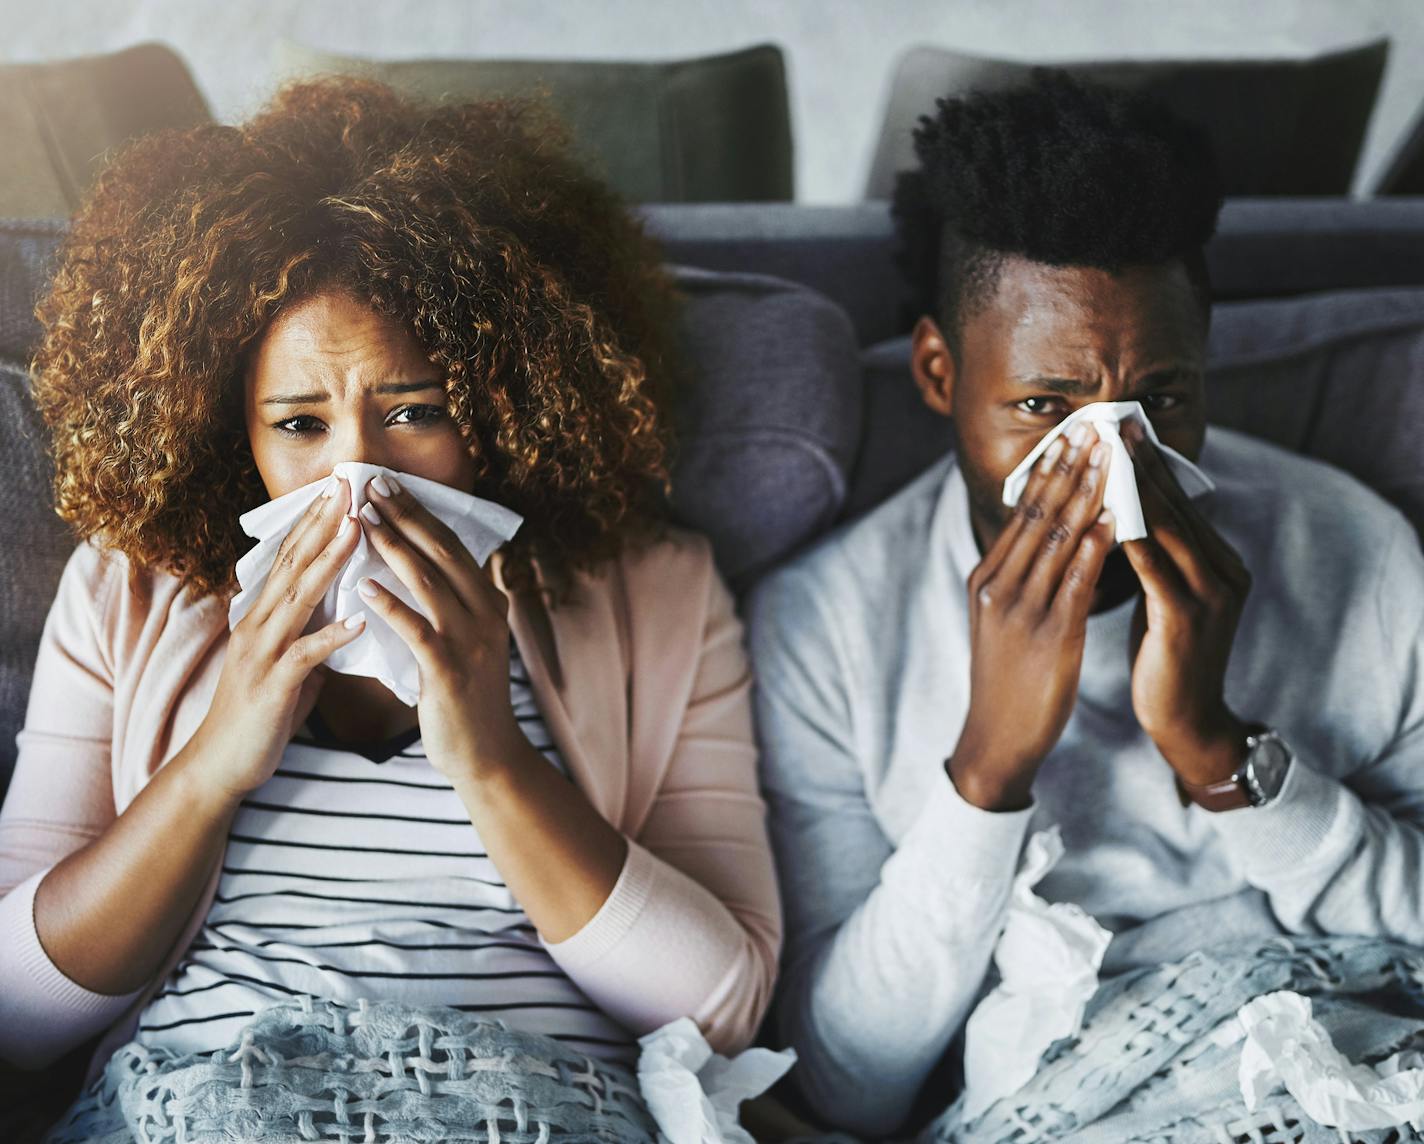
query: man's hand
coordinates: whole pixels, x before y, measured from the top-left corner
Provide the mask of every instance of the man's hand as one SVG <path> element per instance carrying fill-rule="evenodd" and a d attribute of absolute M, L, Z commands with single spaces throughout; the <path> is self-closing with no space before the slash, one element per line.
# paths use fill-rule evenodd
<path fill-rule="evenodd" d="M 947 768 L 962 798 L 985 809 L 1006 810 L 1026 807 L 1037 768 L 1060 737 L 1075 704 L 1089 613 L 1102 564 L 1112 545 L 1112 522 L 1101 510 L 1107 450 L 1091 427 L 1082 424 L 1050 447 L 1032 474 L 1013 517 L 969 579 L 971 635 L 971 698 L 964 728 Z"/>
<path fill-rule="evenodd" d="M 1149 536 L 1123 545 L 1145 591 L 1134 624 L 1142 638 L 1133 642 L 1132 701 L 1138 721 L 1179 776 L 1189 783 L 1204 784 L 1228 779 L 1244 760 L 1247 726 L 1229 708 L 1224 697 L 1224 679 L 1235 634 L 1252 579 L 1238 553 L 1210 525 L 1183 492 L 1157 450 L 1137 425 L 1128 425 L 1123 435 L 1134 463 Z"/>

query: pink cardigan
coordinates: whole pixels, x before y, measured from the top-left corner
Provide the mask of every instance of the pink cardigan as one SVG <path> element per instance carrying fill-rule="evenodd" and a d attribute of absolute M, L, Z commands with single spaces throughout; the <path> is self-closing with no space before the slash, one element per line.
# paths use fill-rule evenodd
<path fill-rule="evenodd" d="M 560 966 L 594 1002 L 639 1035 L 683 1015 L 692 1016 L 718 1051 L 736 1051 L 750 1043 L 770 1000 L 782 937 L 779 902 L 756 773 L 748 665 L 730 595 L 716 573 L 705 539 L 675 532 L 657 545 L 627 552 L 595 576 L 580 576 L 575 600 L 548 610 L 532 593 L 511 598 L 510 625 L 547 725 L 577 784 L 598 811 L 629 838 L 628 858 L 610 897 L 578 934 L 547 947 Z M 68 979 L 44 953 L 33 922 L 33 892 L 49 867 L 100 834 L 190 737 L 208 710 L 227 646 L 226 601 L 193 599 L 171 575 L 146 573 L 129 581 L 127 560 L 86 543 L 70 558 L 44 629 L 16 768 L 0 823 L 0 1059 L 39 1068 L 107 1027 L 89 1076 L 132 1034 L 138 1014 L 185 951 L 208 913 L 219 869 L 162 969 L 147 988 L 120 997 L 95 993 Z"/>

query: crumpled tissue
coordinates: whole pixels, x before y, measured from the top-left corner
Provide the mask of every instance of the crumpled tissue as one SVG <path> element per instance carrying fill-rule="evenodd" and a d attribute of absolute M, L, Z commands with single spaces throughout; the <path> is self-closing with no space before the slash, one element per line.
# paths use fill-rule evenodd
<path fill-rule="evenodd" d="M 417 611 L 425 614 L 401 580 L 372 547 L 363 532 L 351 556 L 339 572 L 304 631 L 309 633 L 361 611 L 368 613 L 364 632 L 353 641 L 331 654 L 325 663 L 335 672 L 376 678 L 405 703 L 413 707 L 419 698 L 419 673 L 416 659 L 400 636 L 367 607 L 356 586 L 369 576 Z M 346 513 L 354 517 L 367 502 L 366 484 L 378 474 L 394 478 L 410 495 L 455 532 L 481 566 L 497 548 L 514 536 L 523 518 L 503 506 L 428 479 L 362 462 L 341 462 L 334 467 L 333 474 L 348 481 L 352 499 Z M 240 591 L 229 603 L 229 624 L 232 629 L 251 609 L 272 569 L 280 545 L 324 487 L 327 477 L 274 499 L 238 518 L 245 533 L 259 542 L 235 564 Z"/>
<path fill-rule="evenodd" d="M 1112 934 L 1074 903 L 1048 903 L 1033 892 L 1033 887 L 1055 866 L 1065 851 L 1057 825 L 1031 835 L 1012 888 L 1005 926 L 993 954 L 1001 983 L 977 1004 L 966 1025 L 963 1122 L 971 1122 L 997 1100 L 1018 1091 L 1035 1073 L 1043 1053 L 1054 1041 L 1079 1033 L 1086 1004 L 1098 986 L 1098 972 Z"/>
<path fill-rule="evenodd" d="M 1336 1049 L 1327 1031 L 1313 1018 L 1310 999 L 1297 993 L 1282 990 L 1253 999 L 1236 1014 L 1245 1034 L 1239 1070 L 1240 1088 L 1248 1110 L 1256 1109 L 1266 1096 L 1282 1084 L 1308 1115 L 1323 1126 L 1352 1131 L 1393 1128 L 1407 1123 L 1420 1131 L 1424 1126 L 1424 1055 L 1414 1051 L 1396 1054 L 1375 1066 L 1353 1064 Z"/>
<path fill-rule="evenodd" d="M 641 1037 L 637 1072 L 642 1095 L 659 1128 L 659 1144 L 754 1144 L 754 1138 L 737 1123 L 740 1102 L 761 1094 L 784 1075 L 797 1060 L 794 1050 L 775 1051 L 758 1047 L 750 1048 L 730 1059 L 713 1051 L 691 1018 L 682 1017 Z"/>
<path fill-rule="evenodd" d="M 1132 462 L 1121 436 L 1121 423 L 1132 420 L 1142 426 L 1146 435 L 1158 449 L 1186 495 L 1194 498 L 1213 490 L 1215 485 L 1202 470 L 1181 454 L 1160 442 L 1140 402 L 1096 402 L 1080 407 L 1046 434 L 1006 479 L 1003 488 L 1003 503 L 1012 507 L 1019 502 L 1034 465 L 1053 441 L 1083 421 L 1091 424 L 1109 448 L 1103 504 L 1115 517 L 1115 538 L 1119 543 L 1148 536 Z"/>

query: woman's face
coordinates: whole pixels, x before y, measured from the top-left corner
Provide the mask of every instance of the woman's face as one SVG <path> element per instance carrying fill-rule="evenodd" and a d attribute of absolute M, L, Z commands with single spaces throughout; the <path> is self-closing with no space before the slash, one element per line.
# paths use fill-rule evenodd
<path fill-rule="evenodd" d="M 457 427 L 446 412 L 444 381 L 407 328 L 343 292 L 319 293 L 278 316 L 265 331 L 249 363 L 245 383 L 245 412 L 247 433 L 256 464 L 270 498 L 276 498 L 328 475 L 339 461 L 356 461 L 379 465 L 471 491 L 475 467 Z"/>

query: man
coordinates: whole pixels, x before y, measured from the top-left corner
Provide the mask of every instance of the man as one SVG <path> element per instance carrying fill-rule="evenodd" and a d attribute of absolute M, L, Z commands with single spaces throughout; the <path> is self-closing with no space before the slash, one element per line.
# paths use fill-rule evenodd
<path fill-rule="evenodd" d="M 1081 906 L 1115 934 L 1103 972 L 1181 958 L 1199 946 L 1262 934 L 1358 934 L 1424 944 L 1424 692 L 1424 564 L 1414 532 L 1400 515 L 1343 473 L 1205 424 L 1203 378 L 1210 295 L 1202 249 L 1213 232 L 1221 198 L 1205 138 L 1154 104 L 1048 74 L 1021 90 L 943 101 L 915 134 L 920 166 L 897 189 L 896 216 L 910 269 L 935 282 L 913 334 L 912 373 L 927 405 L 953 421 L 958 448 L 897 495 L 767 579 L 752 599 L 751 630 L 764 770 L 789 932 L 778 1019 L 801 1058 L 795 1073 L 813 1110 L 835 1125 L 876 1137 L 954 1098 L 955 1082 L 927 1084 L 984 992 L 1020 854 L 1029 832 L 1057 823 L 1066 851 L 1036 892 Z M 1189 501 L 1148 439 L 1125 434 L 1150 535 L 1115 547 L 1113 520 L 1101 511 L 1105 453 L 1094 432 L 1072 437 L 1038 466 L 1016 510 L 1001 503 L 1004 479 L 1057 422 L 1089 402 L 1140 401 L 1162 443 L 1199 462 L 1217 488 Z"/>

